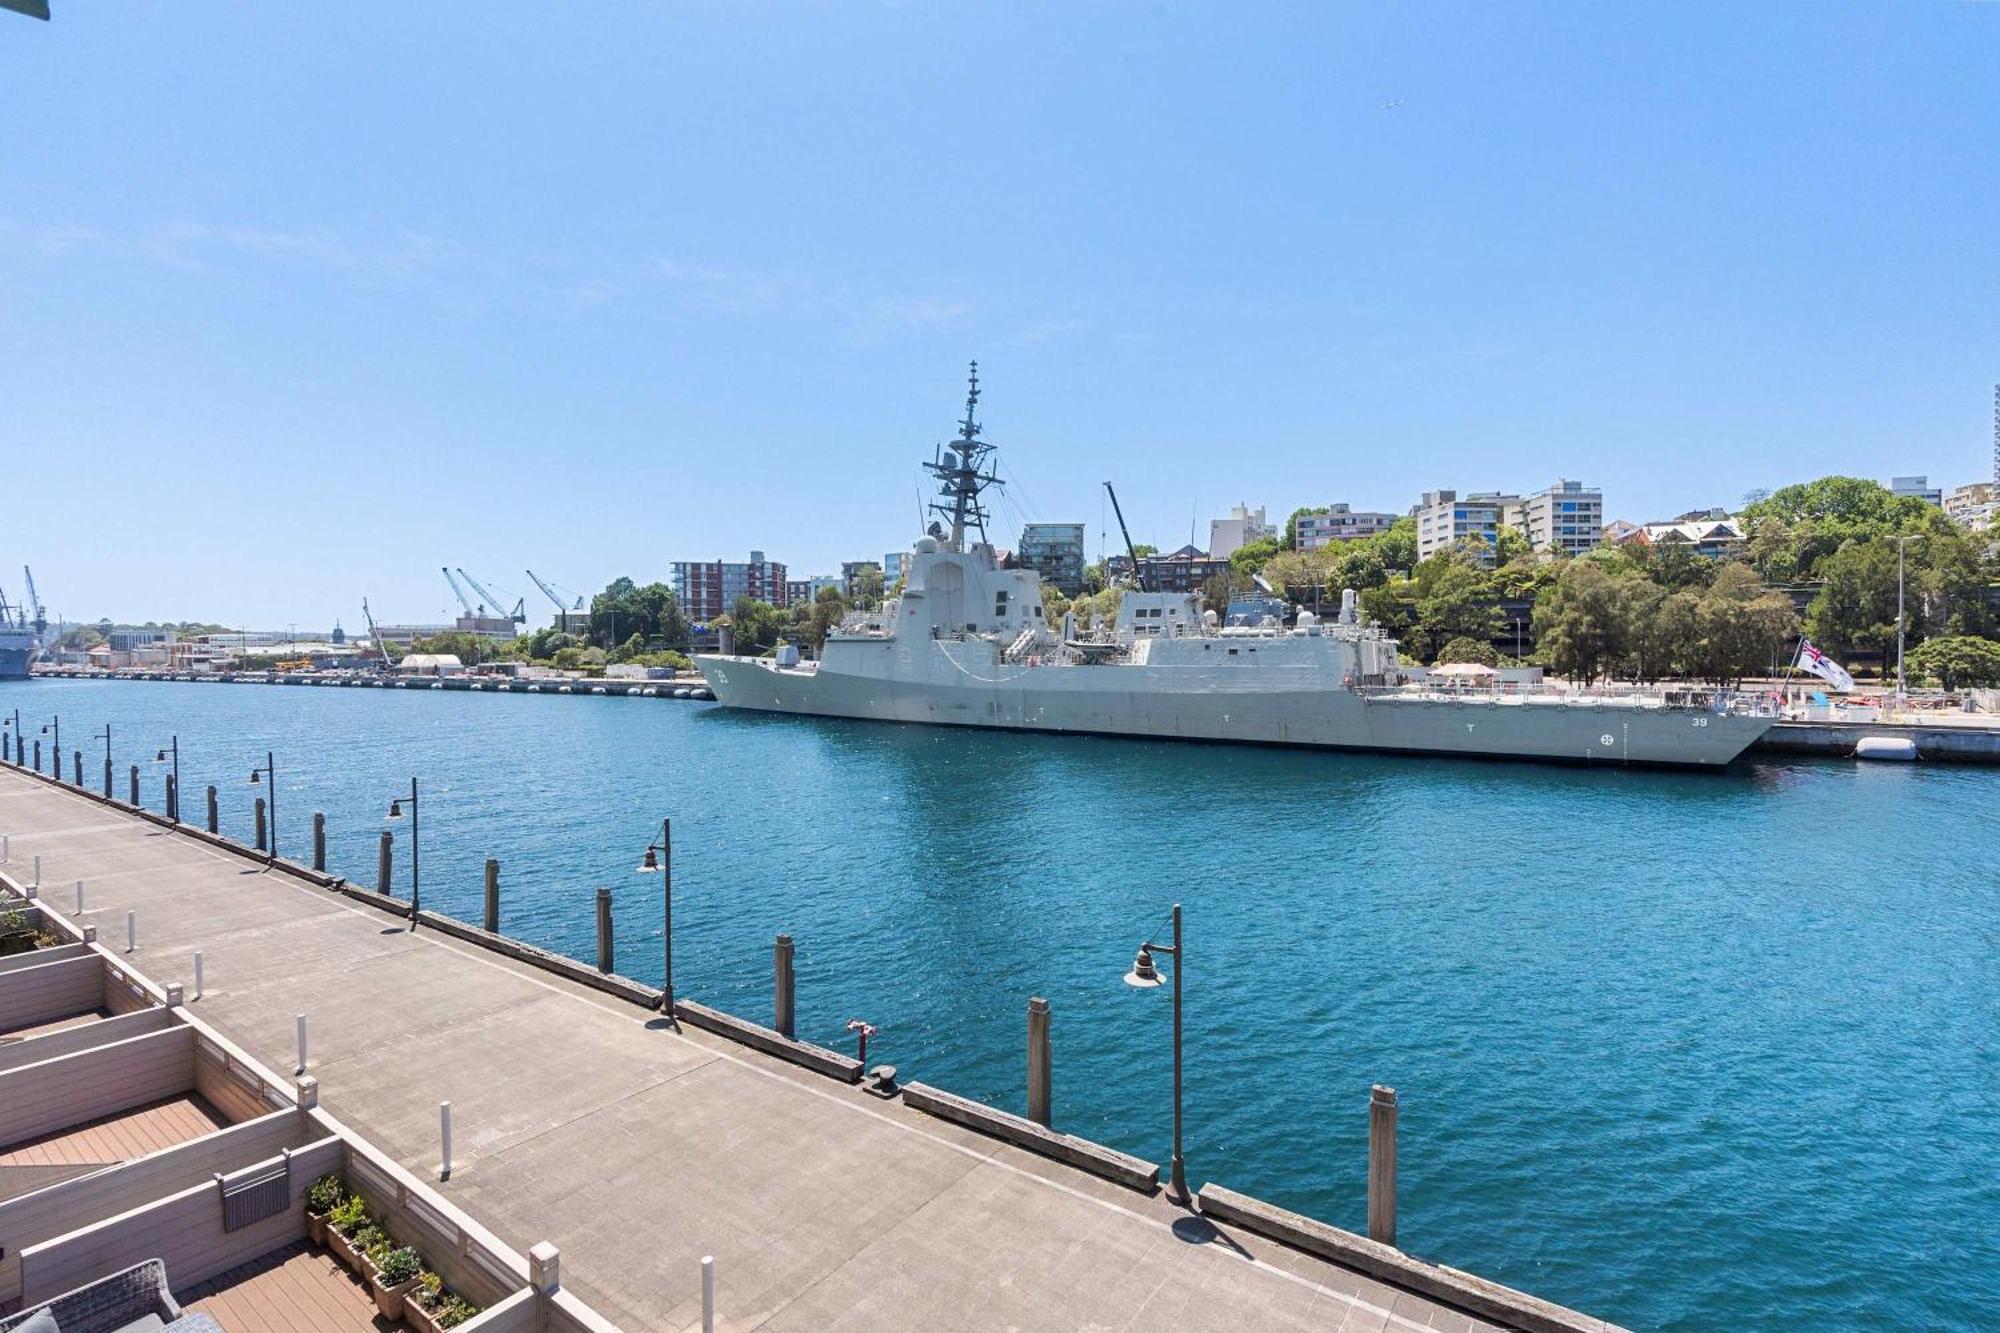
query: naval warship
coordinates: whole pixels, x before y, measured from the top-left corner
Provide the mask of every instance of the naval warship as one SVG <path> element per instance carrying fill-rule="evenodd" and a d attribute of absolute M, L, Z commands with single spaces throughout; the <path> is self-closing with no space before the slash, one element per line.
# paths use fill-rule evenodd
<path fill-rule="evenodd" d="M 47 623 L 35 592 L 31 573 L 24 567 L 23 573 L 27 580 L 27 603 L 20 606 L 10 606 L 4 591 L 0 589 L 0 680 L 28 678 L 33 667 L 42 654 Z"/>
<path fill-rule="evenodd" d="M 721 706 L 803 715 L 1033 731 L 1602 764 L 1716 767 L 1728 764 L 1776 722 L 1775 711 L 1758 698 L 1696 688 L 1599 693 L 1453 685 L 1399 663 L 1396 641 L 1361 617 L 1353 589 L 1344 592 L 1337 616 L 1324 620 L 1302 607 L 1289 627 L 1269 616 L 1256 624 L 1221 624 L 1196 595 L 1139 587 L 1124 590 L 1113 626 L 1081 635 L 1073 616 L 1048 624 L 1037 571 L 1006 566 L 987 537 L 984 491 L 1001 484 L 976 414 L 979 391 L 975 362 L 960 432 L 923 465 L 939 483 L 934 520 L 906 558 L 905 587 L 877 612 L 850 614 L 827 638 L 817 661 L 802 660 L 795 646 L 781 643 L 775 656 L 699 655 L 705 680 Z"/>

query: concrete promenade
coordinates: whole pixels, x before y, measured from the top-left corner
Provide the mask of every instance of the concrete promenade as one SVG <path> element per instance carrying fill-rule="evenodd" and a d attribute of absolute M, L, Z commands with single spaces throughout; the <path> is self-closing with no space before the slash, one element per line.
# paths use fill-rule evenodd
<path fill-rule="evenodd" d="M 84 922 L 122 951 L 128 910 L 138 912 L 138 947 L 129 962 L 157 982 L 193 984 L 192 952 L 204 952 L 205 988 L 192 1010 L 276 1070 L 296 1066 L 294 1015 L 308 1014 L 310 1067 L 328 1109 L 421 1177 L 437 1178 L 439 1101 L 453 1103 L 454 1168 L 442 1192 L 517 1246 L 546 1238 L 561 1245 L 565 1285 L 630 1331 L 698 1326 L 700 1256 L 716 1255 L 721 1326 L 733 1329 L 1172 1329 L 1471 1330 L 1494 1326 L 1394 1287 L 1079 1172 L 694 1029 L 674 1030 L 635 1005 L 432 931 L 409 932 L 389 914 L 8 768 L 0 768 L 0 830 L 12 835 L 8 874 L 25 885 L 39 853 L 44 901 L 74 919 L 74 881 L 86 880 Z"/>

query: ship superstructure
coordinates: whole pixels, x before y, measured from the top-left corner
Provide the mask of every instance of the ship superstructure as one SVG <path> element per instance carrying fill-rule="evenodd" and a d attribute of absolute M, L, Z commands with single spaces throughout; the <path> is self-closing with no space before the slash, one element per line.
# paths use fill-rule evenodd
<path fill-rule="evenodd" d="M 976 363 L 961 433 L 924 466 L 939 480 L 938 516 L 908 557 L 904 591 L 876 612 L 851 615 L 827 638 L 818 662 L 804 661 L 787 645 L 772 659 L 708 654 L 697 659 L 709 686 L 724 706 L 811 715 L 993 728 L 1604 763 L 1716 766 L 1730 762 L 1775 722 L 1774 709 L 1708 689 L 1591 694 L 1551 690 L 1503 690 L 1434 683 L 1401 665 L 1395 640 L 1362 621 L 1351 589 L 1330 621 L 1301 608 L 1293 625 L 1221 626 L 1196 595 L 1135 589 L 1123 592 L 1114 624 L 1083 634 L 1072 617 L 1049 624 L 1036 571 L 1004 567 L 986 535 L 983 491 L 999 483 L 977 419 Z"/>
<path fill-rule="evenodd" d="M 21 604 L 10 604 L 4 590 L 0 588 L 0 679 L 26 679 L 43 652 L 47 620 L 36 593 L 31 573 L 25 565 L 23 571 L 26 588 L 26 601 Z"/>

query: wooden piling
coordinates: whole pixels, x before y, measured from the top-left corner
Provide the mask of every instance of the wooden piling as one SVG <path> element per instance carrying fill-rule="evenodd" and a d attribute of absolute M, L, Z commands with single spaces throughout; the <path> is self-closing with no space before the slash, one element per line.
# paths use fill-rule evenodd
<path fill-rule="evenodd" d="M 325 833 L 325 817 L 323 812 L 315 812 L 313 816 L 313 855 L 312 868 L 318 872 L 324 872 L 326 856 Z"/>
<path fill-rule="evenodd" d="M 267 824 L 267 811 L 265 798 L 257 797 L 254 802 L 255 844 L 256 850 L 263 852 L 267 850 L 268 831 Z"/>
<path fill-rule="evenodd" d="M 1029 1118 L 1046 1127 L 1052 1124 L 1051 1085 L 1050 1004 L 1045 998 L 1035 997 L 1029 1000 L 1027 1017 L 1028 1051 L 1027 1096 Z"/>
<path fill-rule="evenodd" d="M 1372 1088 L 1369 1111 L 1369 1141 L 1367 1207 L 1368 1234 L 1370 1239 L 1392 1246 L 1396 1244 L 1396 1147 L 1397 1095 L 1393 1088 L 1376 1085 Z"/>
<path fill-rule="evenodd" d="M 130 796 L 129 803 L 135 807 L 139 805 L 140 799 L 140 772 L 137 765 L 131 765 L 129 775 L 129 786 Z"/>
<path fill-rule="evenodd" d="M 386 829 L 379 834 L 378 849 L 378 893 L 384 896 L 390 896 L 392 883 L 393 834 Z"/>
<path fill-rule="evenodd" d="M 788 1039 L 795 1039 L 795 990 L 794 943 L 790 935 L 780 933 L 774 939 L 774 1029 Z"/>
<path fill-rule="evenodd" d="M 614 972 L 614 950 L 612 916 L 612 896 L 609 887 L 598 887 L 596 895 L 597 964 L 599 971 L 606 974 Z"/>
<path fill-rule="evenodd" d="M 178 784 L 176 779 L 172 774 L 168 774 L 165 780 L 166 800 L 166 811 L 168 819 L 175 823 L 179 823 L 178 801 L 179 797 Z"/>
<path fill-rule="evenodd" d="M 219 817 L 217 788 L 213 785 L 209 785 L 206 790 L 206 820 L 207 832 L 213 835 L 219 833 Z"/>
<path fill-rule="evenodd" d="M 499 860 L 489 857 L 485 862 L 484 875 L 484 908 L 483 927 L 489 933 L 498 934 L 500 929 Z"/>

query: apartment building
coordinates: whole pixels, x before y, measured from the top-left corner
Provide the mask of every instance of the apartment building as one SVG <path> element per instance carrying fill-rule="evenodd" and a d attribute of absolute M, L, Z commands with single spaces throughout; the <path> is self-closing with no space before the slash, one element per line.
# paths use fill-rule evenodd
<path fill-rule="evenodd" d="M 1603 524 L 1603 501 L 1601 491 L 1585 487 L 1579 482 L 1561 479 L 1546 489 L 1527 496 L 1521 504 L 1521 526 L 1535 550 L 1577 555 L 1594 548 L 1600 542 Z"/>
<path fill-rule="evenodd" d="M 692 620 L 705 621 L 726 613 L 739 600 L 746 597 L 782 606 L 789 603 L 785 564 L 767 560 L 763 551 L 752 550 L 748 562 L 711 561 L 707 562 L 676 561 L 673 566 L 673 588 L 683 610 Z"/>
<path fill-rule="evenodd" d="M 1085 525 L 1081 523 L 1032 523 L 1023 526 L 1016 556 L 1017 563 L 1036 570 L 1044 582 L 1058 589 L 1064 596 L 1075 597 L 1082 591 L 1085 563 Z"/>
<path fill-rule="evenodd" d="M 1299 551 L 1312 551 L 1340 542 L 1373 536 L 1388 530 L 1400 516 L 1395 514 L 1371 511 L 1353 511 L 1347 503 L 1330 505 L 1325 511 L 1299 515 L 1295 521 L 1295 545 Z"/>

